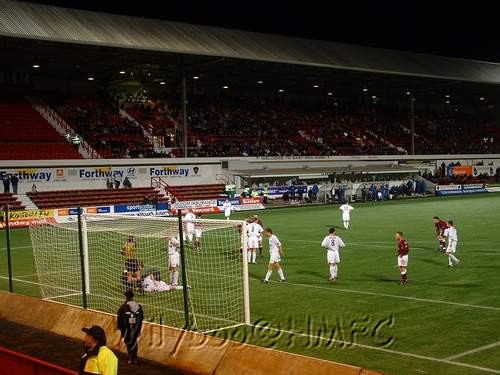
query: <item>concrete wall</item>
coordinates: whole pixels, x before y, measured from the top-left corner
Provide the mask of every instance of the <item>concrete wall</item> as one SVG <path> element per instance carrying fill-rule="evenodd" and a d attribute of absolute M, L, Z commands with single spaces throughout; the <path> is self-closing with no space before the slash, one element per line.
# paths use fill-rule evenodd
<path fill-rule="evenodd" d="M 230 341 L 145 322 L 140 343 L 139 356 L 144 358 L 198 374 L 215 374 L 219 375 L 234 374 L 269 374 L 278 375 L 282 374 L 321 375 L 333 374 L 340 375 L 375 375 L 380 374 L 353 366 L 322 360 Z M 101 325 L 107 333 L 108 345 L 112 350 L 125 352 L 125 348 L 116 329 L 116 316 L 34 298 L 0 291 L 0 318 L 80 340 L 84 338 L 80 328 L 95 325 Z"/>

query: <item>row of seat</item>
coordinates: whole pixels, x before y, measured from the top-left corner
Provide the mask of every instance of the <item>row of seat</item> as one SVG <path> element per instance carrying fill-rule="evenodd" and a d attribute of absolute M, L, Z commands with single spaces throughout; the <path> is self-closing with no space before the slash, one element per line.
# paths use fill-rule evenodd
<path fill-rule="evenodd" d="M 88 196 L 89 194 L 94 195 L 104 195 L 129 194 L 143 194 L 143 196 L 148 193 L 155 193 L 157 192 L 154 188 L 150 187 L 137 187 L 139 188 L 121 189 L 89 189 L 85 190 L 81 189 L 77 190 L 58 190 L 38 192 L 28 192 L 27 194 L 30 198 L 45 197 L 72 196 Z"/>
<path fill-rule="evenodd" d="M 115 205 L 119 204 L 134 205 L 138 205 L 144 202 L 140 199 L 130 200 L 116 199 L 112 199 L 104 198 L 106 199 L 82 200 L 69 200 L 57 202 L 44 202 L 36 205 L 37 207 L 45 209 L 58 209 L 63 208 L 76 207 L 80 206 L 82 207 Z M 164 199 L 159 199 L 157 203 L 165 203 L 168 202 Z"/>
<path fill-rule="evenodd" d="M 179 200 L 196 200 L 215 199 L 220 198 L 224 196 L 225 189 L 225 185 L 221 184 L 208 184 L 204 185 L 190 185 L 170 186 L 166 189 Z"/>
<path fill-rule="evenodd" d="M 0 209 L 4 209 L 5 205 L 9 205 L 9 208 L 15 210 L 22 210 L 26 207 L 11 193 L 0 193 Z"/>

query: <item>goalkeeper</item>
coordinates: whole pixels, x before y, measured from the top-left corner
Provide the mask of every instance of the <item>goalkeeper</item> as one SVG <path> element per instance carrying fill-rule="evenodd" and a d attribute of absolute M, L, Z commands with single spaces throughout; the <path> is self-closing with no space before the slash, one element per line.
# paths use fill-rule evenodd
<path fill-rule="evenodd" d="M 125 257 L 126 280 L 124 280 L 126 290 L 132 290 L 134 283 L 138 290 L 142 293 L 141 268 L 141 263 L 137 258 L 137 245 L 134 236 L 130 235 L 127 240 L 123 246 L 121 251 L 121 255 Z"/>

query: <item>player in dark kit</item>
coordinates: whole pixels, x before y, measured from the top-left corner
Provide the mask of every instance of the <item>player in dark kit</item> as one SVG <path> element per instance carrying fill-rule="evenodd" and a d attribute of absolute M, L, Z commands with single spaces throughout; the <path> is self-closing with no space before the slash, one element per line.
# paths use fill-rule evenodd
<path fill-rule="evenodd" d="M 433 219 L 436 229 L 436 233 L 439 244 L 439 251 L 443 253 L 446 252 L 446 240 L 444 235 L 444 231 L 448 228 L 447 222 L 443 220 L 438 217 L 439 216 L 434 216 Z"/>
<path fill-rule="evenodd" d="M 397 251 L 398 257 L 398 264 L 400 271 L 401 275 L 400 284 L 403 285 L 407 285 L 408 274 L 407 270 L 408 264 L 408 260 L 409 246 L 402 232 L 396 232 L 396 239 L 398 242 L 398 247 Z"/>

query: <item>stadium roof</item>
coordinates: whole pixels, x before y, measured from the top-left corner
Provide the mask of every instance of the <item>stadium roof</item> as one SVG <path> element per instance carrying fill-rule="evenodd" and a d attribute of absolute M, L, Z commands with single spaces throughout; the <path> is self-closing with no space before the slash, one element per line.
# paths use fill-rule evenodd
<path fill-rule="evenodd" d="M 0 36 L 63 43 L 79 44 L 163 52 L 199 56 L 208 56 L 321 67 L 444 79 L 488 83 L 500 84 L 500 64 L 412 53 L 273 35 L 164 21 L 86 11 L 8 0 L 0 0 Z"/>

